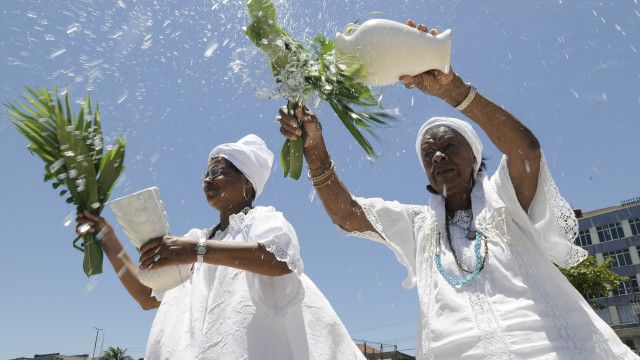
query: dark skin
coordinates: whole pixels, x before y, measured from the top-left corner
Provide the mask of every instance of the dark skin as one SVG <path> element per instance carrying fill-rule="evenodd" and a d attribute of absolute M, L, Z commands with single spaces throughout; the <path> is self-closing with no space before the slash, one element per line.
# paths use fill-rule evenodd
<path fill-rule="evenodd" d="M 478 92 L 473 100 L 462 113 L 481 127 L 500 151 L 507 156 L 509 174 L 521 207 L 527 212 L 537 188 L 541 153 L 538 140 L 529 129 L 510 113 Z M 470 196 L 473 184 L 473 171 L 476 160 L 470 146 L 464 137 L 450 127 L 433 128 L 423 137 L 421 145 L 422 159 L 430 184 L 439 192 L 445 195 L 445 204 L 447 213 L 452 214 L 459 210 L 471 209 Z M 307 135 L 304 148 L 305 156 L 312 177 L 327 173 L 332 163 L 322 135 L 322 127 L 316 116 L 305 108 L 298 107 L 293 116 L 287 113 L 286 108 L 280 109 L 280 133 L 288 139 L 296 139 L 302 134 L 301 123 Z M 353 200 L 350 193 L 336 174 L 329 182 L 316 189 L 332 221 L 346 231 L 355 232 L 376 231 L 368 220 L 359 204 Z M 460 105 L 470 92 L 470 87 L 455 72 L 444 73 L 438 70 L 430 70 L 414 76 L 403 75 L 399 80 L 408 88 L 417 88 L 427 95 L 437 97 L 454 107 Z M 438 35 L 437 29 L 429 29 L 423 24 L 416 25 L 411 19 L 406 24 L 426 33 L 425 37 Z"/>
<path fill-rule="evenodd" d="M 86 211 L 77 215 L 77 233 L 81 235 L 78 228 L 85 223 L 91 224 L 89 232 L 99 231 L 103 234 L 102 241 L 103 250 L 116 272 L 122 272 L 120 279 L 129 294 L 146 310 L 157 308 L 161 303 L 151 295 L 151 289 L 140 282 L 137 276 L 138 269 L 149 269 L 172 265 L 191 264 L 197 262 L 196 246 L 198 241 L 190 238 L 169 236 L 149 240 L 139 249 L 140 255 L 138 264 L 129 256 L 114 232 L 112 227 L 104 218 L 92 215 Z M 254 191 L 251 182 L 241 173 L 231 167 L 225 159 L 216 157 L 209 162 L 203 185 L 203 189 L 208 203 L 219 211 L 220 217 L 216 230 L 224 230 L 228 227 L 230 216 L 238 213 L 247 207 L 251 207 L 254 196 Z M 281 276 L 291 272 L 286 263 L 278 260 L 259 243 L 239 243 L 208 240 L 206 244 L 207 248 L 204 258 L 205 263 L 231 267 L 268 276 Z M 153 258 L 156 254 L 160 254 L 160 260 L 154 263 Z"/>

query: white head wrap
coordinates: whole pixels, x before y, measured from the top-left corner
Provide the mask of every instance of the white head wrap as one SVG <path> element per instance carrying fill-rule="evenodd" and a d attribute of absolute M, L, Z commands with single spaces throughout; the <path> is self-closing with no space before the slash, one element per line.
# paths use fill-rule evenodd
<path fill-rule="evenodd" d="M 421 165 L 424 170 L 424 164 L 422 160 L 421 145 L 424 135 L 429 129 L 440 126 L 447 126 L 457 131 L 466 139 L 470 146 L 476 159 L 475 168 L 475 173 L 477 173 L 480 168 L 482 157 L 483 145 L 477 133 L 468 122 L 454 118 L 442 117 L 433 117 L 425 122 L 420 129 L 416 141 L 416 150 Z"/>
<path fill-rule="evenodd" d="M 250 134 L 234 143 L 227 143 L 216 146 L 209 154 L 209 160 L 217 156 L 225 158 L 234 164 L 247 178 L 251 182 L 256 193 L 256 198 L 260 195 L 263 190 L 271 171 L 274 155 L 267 147 L 264 141 L 258 135 Z"/>

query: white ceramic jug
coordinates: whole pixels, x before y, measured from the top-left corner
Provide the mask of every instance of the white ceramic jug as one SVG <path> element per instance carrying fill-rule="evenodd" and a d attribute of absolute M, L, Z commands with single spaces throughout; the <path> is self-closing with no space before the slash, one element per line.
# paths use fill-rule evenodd
<path fill-rule="evenodd" d="M 367 75 L 360 80 L 365 84 L 377 86 L 389 85 L 397 82 L 400 76 L 405 75 L 413 76 L 425 71 L 435 69 L 448 73 L 450 66 L 451 30 L 449 29 L 436 36 L 422 32 L 405 24 L 385 19 L 371 19 L 361 25 L 349 24 L 345 29 L 344 33 L 337 33 L 335 42 L 336 56 L 340 61 L 349 64 L 363 64 Z"/>
<path fill-rule="evenodd" d="M 138 249 L 150 239 L 164 236 L 169 234 L 169 226 L 166 212 L 159 195 L 159 188 L 153 187 L 113 200 L 109 204 L 110 208 L 116 213 L 118 223 L 123 227 L 123 231 L 134 245 Z M 185 265 L 174 265 L 148 270 L 139 270 L 138 275 L 140 282 L 151 288 L 157 293 L 163 292 L 173 288 L 187 280 L 191 275 L 191 264 Z"/>

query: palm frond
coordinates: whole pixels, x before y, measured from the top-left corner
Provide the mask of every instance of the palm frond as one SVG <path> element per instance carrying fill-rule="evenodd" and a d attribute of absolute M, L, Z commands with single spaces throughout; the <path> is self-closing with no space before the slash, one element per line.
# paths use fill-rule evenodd
<path fill-rule="evenodd" d="M 62 100 L 56 88 L 53 89 L 54 97 L 47 88 L 27 88 L 22 100 L 6 104 L 8 117 L 16 128 L 28 141 L 28 150 L 42 159 L 45 166 L 44 181 L 52 181 L 52 186 L 67 203 L 75 204 L 77 211 L 86 210 L 96 215 L 100 214 L 117 180 L 124 168 L 125 140 L 120 137 L 109 151 L 103 152 L 103 137 L 98 106 L 93 110 L 91 99 L 88 95 L 76 117 L 73 113 L 67 92 Z M 77 239 L 73 241 L 73 246 L 84 251 L 83 270 L 88 275 L 101 274 L 103 256 L 100 242 L 91 234 L 82 238 L 82 245 L 76 245 Z"/>

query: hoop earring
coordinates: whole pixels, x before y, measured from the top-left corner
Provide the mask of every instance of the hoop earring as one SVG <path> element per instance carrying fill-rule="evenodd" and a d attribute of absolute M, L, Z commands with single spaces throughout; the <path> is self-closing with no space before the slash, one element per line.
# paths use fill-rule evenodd
<path fill-rule="evenodd" d="M 439 193 L 434 187 L 429 184 L 426 187 L 426 188 L 430 193 L 435 195 L 439 195 Z"/>
<path fill-rule="evenodd" d="M 246 195 L 246 187 L 243 187 L 243 198 L 247 201 L 249 201 L 249 199 Z"/>

